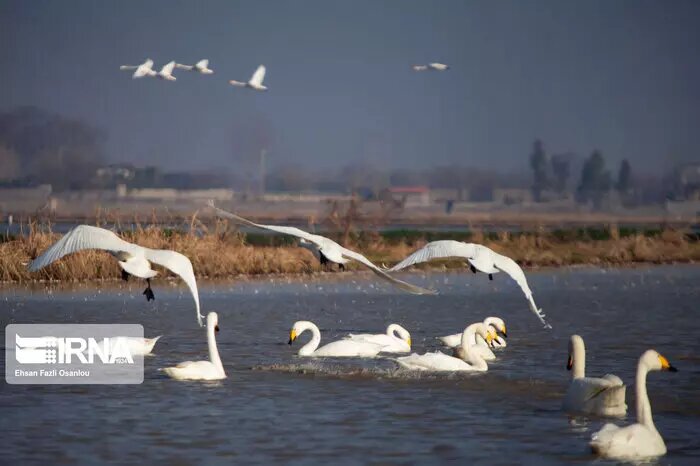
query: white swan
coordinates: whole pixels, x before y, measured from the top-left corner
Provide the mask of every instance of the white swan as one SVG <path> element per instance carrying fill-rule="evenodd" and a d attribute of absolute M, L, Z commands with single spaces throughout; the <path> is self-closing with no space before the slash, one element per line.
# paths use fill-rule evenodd
<path fill-rule="evenodd" d="M 365 342 L 377 344 L 383 346 L 382 352 L 387 353 L 406 353 L 411 351 L 411 337 L 409 332 L 404 328 L 397 324 L 390 324 L 387 328 L 386 333 L 382 334 L 351 334 L 345 337 L 346 340 L 361 342 Z"/>
<path fill-rule="evenodd" d="M 528 301 L 530 309 L 547 328 L 552 328 L 545 320 L 545 314 L 535 304 L 532 293 L 529 287 L 524 273 L 519 265 L 509 257 L 501 255 L 482 245 L 451 240 L 442 240 L 429 243 L 422 248 L 414 252 L 398 264 L 388 270 L 388 272 L 395 272 L 416 264 L 430 261 L 434 259 L 453 258 L 465 258 L 469 262 L 471 270 L 475 273 L 479 271 L 488 274 L 490 280 L 494 279 L 493 274 L 503 271 L 508 275 L 519 285 Z"/>
<path fill-rule="evenodd" d="M 582 338 L 578 335 L 572 335 L 569 344 L 569 355 L 567 365 L 568 371 L 573 368 L 572 381 L 565 395 L 562 408 L 567 412 L 592 414 L 606 416 L 624 416 L 627 410 L 625 399 L 626 387 L 620 378 L 612 374 L 608 374 L 601 378 L 585 377 L 585 346 Z"/>
<path fill-rule="evenodd" d="M 300 356 L 323 357 L 374 357 L 383 350 L 383 346 L 373 343 L 348 340 L 338 340 L 325 345 L 319 348 L 321 338 L 320 331 L 316 325 L 309 321 L 296 321 L 290 331 L 289 345 L 291 345 L 301 334 L 307 330 L 312 331 L 312 338 L 308 343 L 301 347 L 297 354 Z"/>
<path fill-rule="evenodd" d="M 486 361 L 491 361 L 496 359 L 495 355 L 491 348 L 492 348 L 498 336 L 496 332 L 500 331 L 506 336 L 505 325 L 502 319 L 495 317 L 490 317 L 484 320 L 483 324 L 494 330 L 493 335 L 493 340 L 489 343 L 478 334 L 474 334 L 474 340 L 470 342 L 471 344 L 470 351 L 475 354 L 477 354 Z M 453 356 L 465 360 L 467 360 L 464 349 L 461 344 L 454 347 Z"/>
<path fill-rule="evenodd" d="M 187 257 L 177 252 L 168 250 L 156 250 L 143 247 L 122 240 L 114 233 L 108 230 L 88 225 L 79 225 L 68 232 L 41 255 L 29 264 L 29 271 L 34 272 L 69 254 L 88 249 L 106 250 L 115 257 L 122 270 L 122 279 L 127 280 L 130 275 L 146 279 L 148 286 L 144 292 L 148 301 L 155 299 L 150 284 L 150 279 L 156 276 L 157 272 L 151 269 L 151 263 L 161 265 L 181 277 L 187 285 L 195 301 L 198 324 L 202 324 L 197 286 L 191 262 Z"/>
<path fill-rule="evenodd" d="M 426 371 L 488 371 L 488 366 L 485 360 L 477 354 L 472 352 L 473 346 L 470 342 L 474 340 L 475 333 L 479 335 L 490 343 L 494 335 L 493 330 L 482 323 L 475 323 L 467 327 L 464 331 L 462 337 L 462 348 L 464 352 L 465 359 L 449 356 L 440 352 L 427 353 L 420 355 L 414 353 L 408 356 L 396 358 L 396 362 L 401 366 L 407 369 Z"/>
<path fill-rule="evenodd" d="M 209 356 L 209 361 L 186 361 L 179 364 L 177 366 L 164 368 L 163 371 L 172 378 L 178 380 L 218 380 L 225 379 L 226 376 L 219 354 L 214 333 L 219 331 L 218 322 L 218 316 L 216 312 L 210 312 L 207 316 L 207 337 Z"/>
<path fill-rule="evenodd" d="M 154 63 L 152 59 L 147 59 L 144 63 L 135 66 L 131 65 L 124 65 L 120 66 L 120 70 L 135 70 L 132 76 L 132 79 L 143 78 L 141 77 L 149 76 L 151 77 L 156 76 L 157 73 L 152 69 Z"/>
<path fill-rule="evenodd" d="M 128 348 L 131 355 L 146 355 L 151 353 L 156 343 L 162 336 L 158 336 L 154 338 L 129 337 L 122 336 L 110 339 L 110 345 L 116 345 L 118 340 L 120 340 L 120 344 L 124 345 Z"/>
<path fill-rule="evenodd" d="M 265 76 L 266 70 L 265 66 L 259 64 L 259 66 L 254 73 L 251 78 L 248 82 L 241 82 L 234 80 L 229 81 L 230 84 L 239 87 L 246 87 L 258 91 L 266 91 L 269 89 L 262 84 Z"/>
<path fill-rule="evenodd" d="M 635 383 L 637 423 L 624 427 L 620 427 L 609 423 L 603 426 L 601 430 L 592 435 L 590 445 L 594 453 L 607 458 L 624 459 L 630 459 L 654 457 L 664 455 L 667 450 L 663 439 L 657 430 L 654 424 L 646 386 L 646 379 L 649 371 L 667 370 L 673 372 L 677 371 L 664 356 L 653 350 L 647 350 L 640 358 L 638 363 Z"/>
<path fill-rule="evenodd" d="M 488 317 L 482 322 L 488 326 L 492 326 L 496 331 L 500 332 L 507 337 L 506 327 L 503 319 L 496 317 Z M 439 337 L 438 338 L 442 343 L 445 346 L 452 348 L 459 346 L 461 343 L 461 333 Z M 495 347 L 506 347 L 506 343 L 505 339 L 497 335 L 491 344 Z M 472 344 L 480 344 L 484 342 L 481 338 L 477 341 L 472 342 Z"/>
<path fill-rule="evenodd" d="M 201 74 L 213 74 L 213 70 L 208 68 L 209 61 L 208 59 L 204 59 L 199 61 L 194 65 L 187 65 L 176 63 L 175 66 L 176 68 L 185 70 L 190 71 L 195 71 Z"/>
<path fill-rule="evenodd" d="M 331 239 L 318 235 L 308 233 L 295 227 L 278 226 L 259 224 L 253 222 L 234 214 L 218 208 L 211 201 L 207 204 L 214 209 L 219 216 L 231 219 L 248 226 L 294 236 L 301 239 L 300 243 L 301 247 L 316 249 L 319 255 L 322 265 L 325 260 L 343 265 L 351 260 L 355 260 L 368 268 L 381 278 L 392 283 L 392 284 L 405 291 L 415 294 L 435 294 L 434 290 L 429 290 L 404 282 L 393 277 L 375 265 L 365 257 L 360 254 L 343 247 Z"/>
<path fill-rule="evenodd" d="M 426 65 L 413 65 L 412 68 L 415 71 L 425 71 L 429 70 L 436 71 L 445 71 L 449 69 L 449 66 L 445 64 L 439 63 L 430 63 Z"/>
<path fill-rule="evenodd" d="M 175 61 L 171 61 L 162 67 L 160 71 L 155 75 L 160 79 L 171 81 L 176 81 L 176 77 L 173 76 L 172 73 L 175 66 Z"/>

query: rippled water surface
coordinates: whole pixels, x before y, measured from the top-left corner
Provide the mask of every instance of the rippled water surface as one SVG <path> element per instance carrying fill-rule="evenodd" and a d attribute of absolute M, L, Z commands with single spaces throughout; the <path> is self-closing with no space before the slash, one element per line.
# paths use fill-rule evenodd
<path fill-rule="evenodd" d="M 408 296 L 373 281 L 372 275 L 336 274 L 316 278 L 263 280 L 240 283 L 201 284 L 203 311 L 216 310 L 220 315 L 219 349 L 229 378 L 220 383 L 174 382 L 157 370 L 184 360 L 207 358 L 205 334 L 196 325 L 191 299 L 176 283 L 153 282 L 157 300 L 146 304 L 140 283 L 66 288 L 0 288 L 0 320 L 3 329 L 10 322 L 143 323 L 147 336 L 164 335 L 146 364 L 144 384 L 129 386 L 0 386 L 0 434 L 3 440 L 2 464 L 99 464 L 107 462 L 142 464 L 259 464 L 275 462 L 290 464 L 430 464 L 453 460 L 461 464 L 549 464 L 598 462 L 587 450 L 589 435 L 606 421 L 594 418 L 568 418 L 559 408 L 569 375 L 565 369 L 568 336 L 575 331 L 584 337 L 587 347 L 587 370 L 590 375 L 617 374 L 628 383 L 627 404 L 634 407 L 633 376 L 638 355 L 651 346 L 669 358 L 680 373 L 651 373 L 648 384 L 655 421 L 670 450 L 657 464 L 700 464 L 700 323 L 700 267 L 684 266 L 613 270 L 588 269 L 539 271 L 528 274 L 536 299 L 551 321 L 554 330 L 544 331 L 529 311 L 520 290 L 506 277 L 496 276 L 492 283 L 483 275 L 429 272 L 404 275 L 405 279 L 441 290 L 438 296 Z M 382 332 L 388 323 L 399 322 L 411 331 L 415 352 L 438 349 L 435 336 L 461 331 L 466 324 L 491 315 L 506 319 L 509 345 L 484 374 L 436 376 L 399 371 L 391 360 L 308 360 L 294 356 L 300 345 L 287 346 L 289 328 L 295 320 L 312 320 L 321 328 L 323 344 L 350 332 Z M 634 420 L 632 409 L 622 423 Z"/>

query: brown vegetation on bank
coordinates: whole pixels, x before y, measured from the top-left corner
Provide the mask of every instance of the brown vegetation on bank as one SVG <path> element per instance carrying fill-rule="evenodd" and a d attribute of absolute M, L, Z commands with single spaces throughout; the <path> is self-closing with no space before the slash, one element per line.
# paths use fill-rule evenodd
<path fill-rule="evenodd" d="M 700 261 L 700 240 L 681 231 L 668 229 L 651 235 L 638 233 L 621 237 L 616 228 L 611 228 L 603 240 L 565 233 L 542 233 L 485 235 L 476 231 L 466 241 L 483 244 L 514 259 L 525 267 L 581 265 L 615 266 L 639 263 L 672 263 Z M 203 278 L 231 278 L 242 275 L 293 274 L 313 273 L 322 269 L 310 252 L 289 243 L 275 245 L 253 246 L 248 243 L 246 235 L 239 233 L 224 222 L 217 222 L 212 229 L 193 221 L 187 233 L 166 229 L 159 226 L 139 226 L 120 233 L 124 239 L 146 247 L 175 250 L 184 254 L 192 261 L 196 275 Z M 26 265 L 62 236 L 31 224 L 24 234 L 0 242 L 0 278 L 1 282 L 118 280 L 122 274 L 114 258 L 102 251 L 85 251 L 68 256 L 38 272 L 29 273 Z M 361 252 L 376 263 L 389 265 L 397 262 L 428 241 L 420 233 L 416 235 L 386 237 L 375 232 L 350 235 L 349 246 Z M 424 264 L 418 267 L 463 267 L 463 261 L 453 260 Z M 351 264 L 349 269 L 362 270 L 361 266 Z M 157 267 L 162 274 L 169 275 L 167 270 Z M 283 242 L 268 240 L 270 244 Z"/>

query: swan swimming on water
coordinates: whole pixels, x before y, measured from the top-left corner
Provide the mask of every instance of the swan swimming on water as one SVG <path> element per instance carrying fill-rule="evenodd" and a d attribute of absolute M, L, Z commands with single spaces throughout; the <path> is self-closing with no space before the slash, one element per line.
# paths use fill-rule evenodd
<path fill-rule="evenodd" d="M 486 361 L 491 361 L 497 359 L 491 348 L 493 348 L 497 338 L 499 338 L 496 332 L 501 332 L 505 335 L 507 335 L 503 320 L 497 317 L 490 317 L 484 320 L 483 324 L 493 330 L 493 340 L 488 344 L 482 337 L 477 334 L 474 334 L 474 340 L 469 343 L 471 343 L 470 350 L 472 353 L 477 354 Z M 466 356 L 460 341 L 460 344 L 454 346 L 453 352 L 453 356 L 461 359 L 466 360 Z M 444 337 L 445 338 L 449 338 L 454 336 Z"/>
<path fill-rule="evenodd" d="M 563 400 L 563 409 L 568 412 L 575 413 L 595 414 L 605 416 L 625 416 L 627 409 L 625 401 L 626 387 L 620 378 L 609 373 L 601 378 L 585 377 L 585 347 L 583 339 L 578 335 L 572 335 L 569 344 L 569 355 L 567 365 L 568 370 L 573 369 L 572 380 Z"/>
<path fill-rule="evenodd" d="M 352 260 L 356 261 L 368 268 L 378 276 L 383 279 L 390 282 L 397 287 L 410 293 L 417 294 L 436 294 L 433 290 L 425 289 L 402 281 L 393 277 L 378 267 L 362 255 L 343 247 L 331 239 L 318 235 L 308 233 L 295 227 L 278 226 L 258 224 L 234 214 L 215 207 L 213 201 L 209 201 L 208 205 L 214 209 L 219 216 L 230 219 L 248 226 L 294 236 L 300 239 L 301 246 L 307 248 L 315 249 L 321 258 L 322 264 L 324 259 L 342 265 Z"/>
<path fill-rule="evenodd" d="M 154 338 L 130 337 L 121 336 L 110 339 L 110 344 L 115 345 L 117 340 L 121 340 L 126 346 L 128 348 L 131 355 L 147 355 L 151 353 L 156 343 L 162 336 L 158 336 Z"/>
<path fill-rule="evenodd" d="M 367 342 L 382 345 L 382 352 L 387 353 L 406 353 L 411 351 L 411 337 L 409 332 L 404 328 L 397 324 L 390 324 L 387 328 L 386 333 L 382 334 L 350 334 L 344 338 L 347 340 L 362 342 Z"/>
<path fill-rule="evenodd" d="M 606 424 L 597 432 L 593 434 L 590 443 L 593 452 L 603 457 L 615 459 L 634 459 L 655 457 L 664 455 L 667 451 L 664 441 L 654 425 L 646 384 L 647 373 L 651 371 L 677 371 L 664 356 L 653 350 L 648 350 L 639 358 L 635 382 L 637 423 L 622 427 L 610 423 Z"/>
<path fill-rule="evenodd" d="M 475 323 L 467 327 L 463 332 L 461 348 L 464 350 L 464 358 L 459 358 L 447 355 L 441 352 L 426 353 L 421 355 L 414 353 L 409 356 L 400 357 L 395 359 L 398 364 L 406 369 L 426 371 L 478 371 L 482 372 L 488 370 L 488 366 L 485 360 L 478 354 L 471 350 L 475 347 L 470 342 L 474 340 L 476 334 L 481 336 L 489 345 L 495 335 L 495 331 L 482 323 Z"/>
<path fill-rule="evenodd" d="M 503 271 L 512 278 L 520 287 L 528 301 L 530 309 L 547 328 L 552 328 L 545 320 L 545 316 L 542 309 L 538 309 L 534 301 L 532 292 L 528 285 L 524 272 L 518 264 L 510 258 L 500 254 L 482 245 L 451 240 L 441 240 L 428 243 L 422 248 L 416 251 L 399 263 L 386 271 L 395 272 L 416 264 L 430 261 L 434 259 L 455 258 L 463 258 L 467 260 L 473 273 L 480 272 L 488 274 L 489 279 L 493 281 L 493 274 Z"/>
<path fill-rule="evenodd" d="M 154 294 L 151 288 L 150 279 L 156 276 L 157 272 L 151 269 L 151 263 L 161 265 L 181 277 L 188 287 L 195 301 L 198 323 L 202 324 L 197 286 L 191 262 L 187 257 L 175 251 L 150 249 L 124 241 L 111 231 L 102 228 L 86 225 L 79 225 L 72 229 L 43 253 L 29 264 L 29 271 L 34 272 L 60 259 L 66 255 L 84 250 L 95 249 L 107 251 L 117 259 L 119 266 L 122 270 L 122 279 L 127 280 L 130 275 L 145 279 L 148 285 L 143 293 L 149 301 L 155 299 Z"/>
<path fill-rule="evenodd" d="M 497 332 L 501 332 L 507 338 L 506 326 L 502 318 L 496 317 L 487 317 L 483 322 L 485 325 L 493 327 Z M 440 337 L 437 338 L 444 344 L 442 345 L 452 348 L 459 346 L 461 343 L 461 333 L 454 334 Z M 492 341 L 494 347 L 506 347 L 506 340 L 499 335 Z M 473 344 L 478 344 L 484 340 L 478 339 L 478 341 L 474 341 Z"/>
<path fill-rule="evenodd" d="M 195 71 L 201 74 L 213 74 L 213 70 L 208 68 L 209 61 L 208 59 L 204 59 L 199 61 L 194 65 L 187 65 L 176 63 L 175 66 L 176 68 L 185 70 L 190 71 Z"/>
<path fill-rule="evenodd" d="M 245 82 L 242 82 L 234 80 L 229 81 L 230 84 L 239 87 L 246 87 L 258 91 L 266 91 L 269 89 L 262 84 L 265 76 L 266 70 L 265 66 L 259 65 L 249 81 Z"/>
<path fill-rule="evenodd" d="M 321 338 L 320 331 L 316 325 L 309 321 L 296 321 L 290 331 L 289 346 L 303 333 L 309 329 L 312 333 L 312 339 L 299 349 L 298 356 L 325 357 L 374 357 L 383 350 L 383 346 L 381 345 L 364 341 L 354 341 L 345 339 L 332 342 L 319 348 Z"/>
<path fill-rule="evenodd" d="M 135 70 L 132 76 L 132 79 L 136 79 L 148 76 L 153 77 L 157 74 L 152 68 L 154 63 L 152 59 L 147 59 L 144 63 L 135 66 L 131 65 L 124 65 L 120 66 L 120 70 Z"/>
<path fill-rule="evenodd" d="M 177 366 L 164 368 L 163 371 L 172 378 L 178 380 L 218 380 L 225 379 L 226 375 L 220 358 L 216 342 L 215 333 L 219 331 L 218 322 L 218 316 L 216 312 L 210 312 L 207 316 L 207 338 L 209 357 L 209 361 L 186 361 L 179 364 Z"/>

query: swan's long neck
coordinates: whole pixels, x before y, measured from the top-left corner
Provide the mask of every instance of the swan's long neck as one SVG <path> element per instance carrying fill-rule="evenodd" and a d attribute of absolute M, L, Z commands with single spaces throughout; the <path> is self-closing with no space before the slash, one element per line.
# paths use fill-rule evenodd
<path fill-rule="evenodd" d="M 572 353 L 573 360 L 572 377 L 573 379 L 584 378 L 585 376 L 585 347 L 582 339 L 575 339 L 573 345 L 573 355 Z"/>
<path fill-rule="evenodd" d="M 475 368 L 481 370 L 487 370 L 488 366 L 485 360 L 478 354 L 470 350 L 476 337 L 476 328 L 481 324 L 477 323 L 469 326 L 463 331 L 461 342 L 461 346 L 464 352 L 466 361 Z"/>
<path fill-rule="evenodd" d="M 312 354 L 318 347 L 320 343 L 321 339 L 320 331 L 316 325 L 308 321 L 299 331 L 300 336 L 305 330 L 311 330 L 312 334 L 312 337 L 310 341 L 302 347 L 300 349 L 298 353 L 299 355 L 303 356 Z"/>
<path fill-rule="evenodd" d="M 215 324 L 209 324 L 207 330 L 207 335 L 209 355 L 210 361 L 223 373 L 224 371 L 221 359 L 220 358 L 216 342 L 215 335 Z"/>
<path fill-rule="evenodd" d="M 646 381 L 648 371 L 648 367 L 644 362 L 640 360 L 637 370 L 636 377 L 636 405 L 637 419 L 638 423 L 642 424 L 648 427 L 655 429 L 652 416 L 651 408 L 647 392 Z"/>

